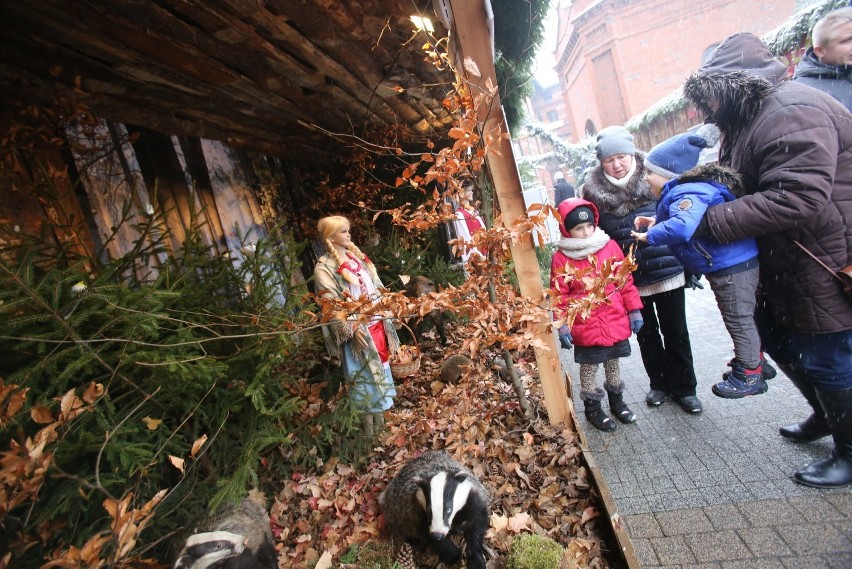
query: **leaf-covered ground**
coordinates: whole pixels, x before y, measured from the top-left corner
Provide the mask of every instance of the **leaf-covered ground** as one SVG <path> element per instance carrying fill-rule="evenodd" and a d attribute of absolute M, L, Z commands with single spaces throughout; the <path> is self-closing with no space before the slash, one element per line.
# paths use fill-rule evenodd
<path fill-rule="evenodd" d="M 386 413 L 386 425 L 365 465 L 357 466 L 331 461 L 314 471 L 295 474 L 278 493 L 269 512 L 281 553 L 280 567 L 308 567 L 338 565 L 346 562 L 353 544 L 384 544 L 383 521 L 377 497 L 406 461 L 429 449 L 444 449 L 474 472 L 493 495 L 491 525 L 485 543 L 493 554 L 488 567 L 502 567 L 513 536 L 530 532 L 549 536 L 563 544 L 581 567 L 618 567 L 621 562 L 614 543 L 587 471 L 581 464 L 578 436 L 560 427 L 554 428 L 547 419 L 534 361 L 519 360 L 516 364 L 537 415 L 532 420 L 524 419 L 512 386 L 487 368 L 488 356 L 483 355 L 478 366 L 455 383 L 440 382 L 440 367 L 453 348 L 434 346 L 428 350 L 423 343 L 424 354 L 418 375 L 398 382 L 395 406 Z M 414 556 L 419 568 L 437 567 L 437 559 L 430 554 Z"/>

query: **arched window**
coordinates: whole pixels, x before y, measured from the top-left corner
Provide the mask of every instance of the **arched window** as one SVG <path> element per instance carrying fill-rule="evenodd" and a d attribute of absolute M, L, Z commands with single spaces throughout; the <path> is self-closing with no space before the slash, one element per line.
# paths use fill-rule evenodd
<path fill-rule="evenodd" d="M 597 134 L 597 130 L 595 125 L 593 121 L 590 119 L 588 119 L 585 124 L 585 132 L 587 136 L 594 136 Z"/>

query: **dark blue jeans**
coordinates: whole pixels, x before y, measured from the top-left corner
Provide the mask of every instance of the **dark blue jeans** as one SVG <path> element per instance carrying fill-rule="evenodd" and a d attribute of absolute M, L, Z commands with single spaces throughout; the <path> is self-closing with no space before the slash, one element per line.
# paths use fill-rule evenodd
<path fill-rule="evenodd" d="M 776 324 L 767 306 L 763 303 L 759 303 L 755 318 L 765 350 L 782 368 L 788 366 L 797 373 L 798 377 L 822 391 L 838 391 L 852 388 L 852 330 L 825 334 L 803 333 L 781 327 Z"/>

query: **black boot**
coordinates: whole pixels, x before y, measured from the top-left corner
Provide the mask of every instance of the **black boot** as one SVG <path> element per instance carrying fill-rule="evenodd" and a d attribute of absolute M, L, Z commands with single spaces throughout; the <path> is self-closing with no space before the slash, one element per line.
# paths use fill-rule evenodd
<path fill-rule="evenodd" d="M 609 405 L 610 409 L 613 414 L 621 423 L 626 424 L 634 423 L 636 419 L 635 415 L 623 400 L 623 392 L 616 393 L 612 391 L 607 390 Z"/>
<path fill-rule="evenodd" d="M 616 428 L 616 424 L 606 413 L 602 408 L 601 401 L 592 399 L 584 399 L 585 413 L 586 418 L 593 426 L 602 431 L 607 432 L 613 432 Z"/>
<path fill-rule="evenodd" d="M 830 435 L 829 427 L 826 421 L 825 414 L 812 384 L 798 377 L 795 369 L 784 369 L 785 372 L 793 383 L 806 399 L 814 412 L 810 417 L 799 423 L 779 428 L 779 433 L 786 438 L 796 442 L 811 442 Z"/>
<path fill-rule="evenodd" d="M 836 446 L 828 457 L 813 463 L 795 473 L 795 479 L 798 483 L 808 486 L 820 488 L 837 488 L 852 484 L 852 387 L 839 391 L 825 391 L 817 390 L 817 396 L 825 411 L 825 415 Z"/>

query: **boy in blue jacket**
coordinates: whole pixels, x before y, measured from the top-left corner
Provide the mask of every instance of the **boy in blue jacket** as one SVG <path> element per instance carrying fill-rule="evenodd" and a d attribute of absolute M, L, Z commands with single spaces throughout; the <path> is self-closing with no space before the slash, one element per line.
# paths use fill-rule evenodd
<path fill-rule="evenodd" d="M 762 376 L 761 342 L 754 320 L 758 274 L 757 244 L 753 237 L 723 244 L 710 237 L 693 237 L 694 232 L 708 207 L 732 201 L 741 185 L 738 175 L 732 170 L 711 163 L 696 167 L 701 150 L 715 143 L 706 135 L 686 133 L 674 136 L 654 147 L 645 158 L 646 175 L 651 191 L 659 200 L 656 210 L 656 218 L 640 216 L 635 219 L 636 229 L 649 228 L 645 233 L 631 232 L 636 239 L 654 245 L 667 245 L 689 272 L 705 275 L 714 293 L 725 325 L 733 341 L 735 356 L 731 363 L 731 370 L 723 381 L 713 386 L 713 394 L 725 398 L 738 398 L 767 392 L 768 386 Z"/>

